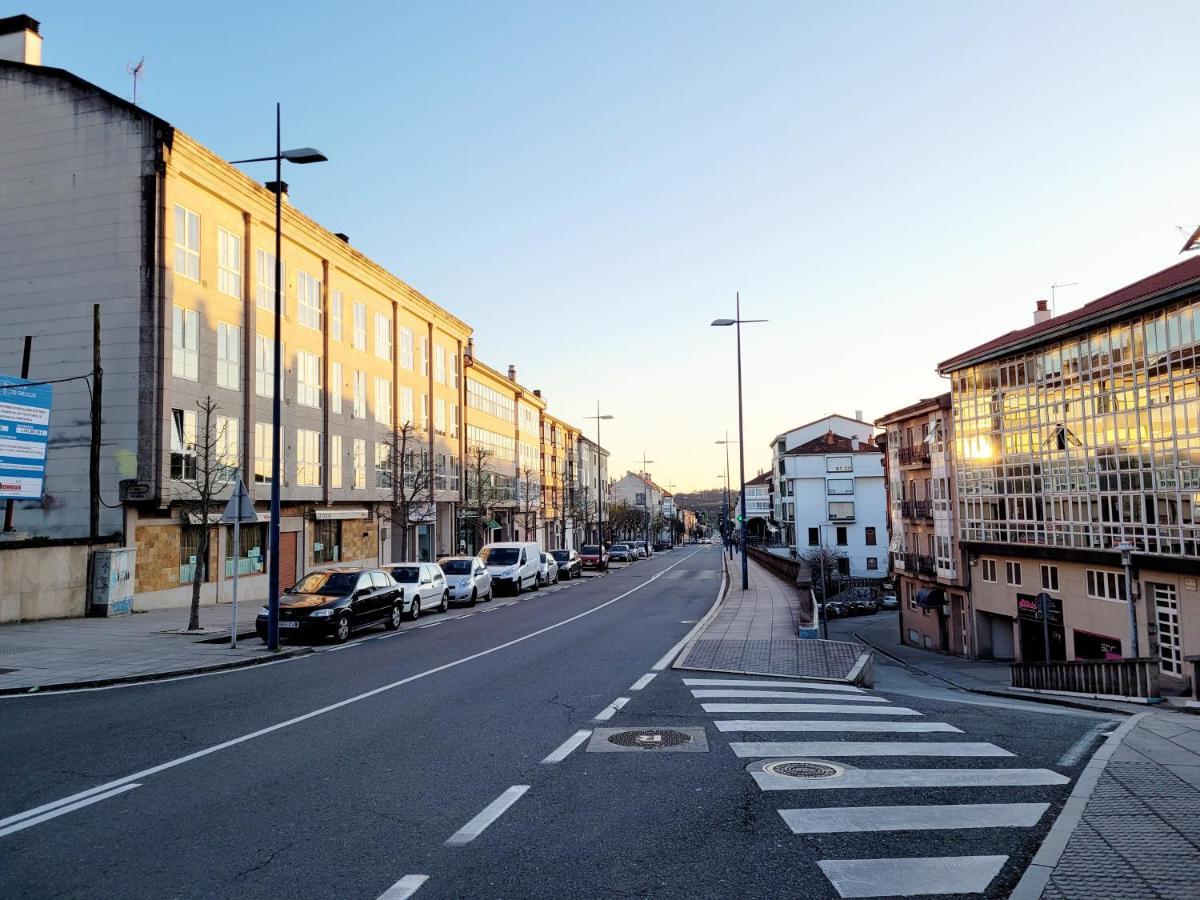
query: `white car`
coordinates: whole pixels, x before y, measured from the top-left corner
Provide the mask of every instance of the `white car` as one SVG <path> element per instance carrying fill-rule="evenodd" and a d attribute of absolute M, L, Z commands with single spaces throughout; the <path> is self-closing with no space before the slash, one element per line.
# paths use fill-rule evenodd
<path fill-rule="evenodd" d="M 451 602 L 474 606 L 477 601 L 489 601 L 493 599 L 492 579 L 482 561 L 478 557 L 466 556 L 439 559 L 439 565 L 446 576 L 449 586 Z"/>
<path fill-rule="evenodd" d="M 403 610 L 410 620 L 416 620 L 422 612 L 435 610 L 444 613 L 449 607 L 450 593 L 445 575 L 438 565 L 431 563 L 397 563 L 384 567 L 394 580 L 398 582 L 403 590 Z"/>
<path fill-rule="evenodd" d="M 541 555 L 541 561 L 539 569 L 539 583 L 544 586 L 555 584 L 559 581 L 559 569 L 557 560 L 549 554 L 543 552 Z"/>

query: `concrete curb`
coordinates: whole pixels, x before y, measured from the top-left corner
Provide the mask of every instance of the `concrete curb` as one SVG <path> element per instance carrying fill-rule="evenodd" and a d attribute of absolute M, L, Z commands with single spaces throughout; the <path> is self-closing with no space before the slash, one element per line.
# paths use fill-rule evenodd
<path fill-rule="evenodd" d="M 0 696 L 30 696 L 74 690 L 80 690 L 129 684 L 150 683 L 184 676 L 225 671 L 265 664 L 317 652 L 315 647 L 301 647 L 267 656 L 166 671 L 75 682 L 62 682 L 35 686 L 4 688 L 0 689 Z"/>
<path fill-rule="evenodd" d="M 1117 716 L 1142 715 L 1087 702 L 1085 699 L 1055 695 L 975 688 L 962 684 L 936 672 L 921 667 L 893 653 L 864 637 L 857 631 L 852 631 L 853 636 L 859 641 L 892 660 L 913 671 L 936 678 L 946 684 L 963 691 L 975 694 L 1013 700 L 1019 700 L 1071 708 Z"/>
<path fill-rule="evenodd" d="M 1137 713 L 1121 724 L 1104 742 L 1084 767 L 1072 792 L 1033 859 L 1010 895 L 1010 900 L 1037 900 L 1041 897 L 1073 834 L 1078 827 L 1087 804 L 1107 764 L 1125 737 L 1147 713 Z"/>

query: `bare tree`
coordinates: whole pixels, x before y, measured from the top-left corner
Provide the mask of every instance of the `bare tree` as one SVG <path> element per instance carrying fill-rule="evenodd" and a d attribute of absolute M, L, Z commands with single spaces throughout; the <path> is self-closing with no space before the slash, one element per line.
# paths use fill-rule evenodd
<path fill-rule="evenodd" d="M 392 528 L 400 530 L 402 539 L 399 561 L 408 561 L 413 514 L 428 512 L 433 473 L 427 445 L 413 424 L 406 421 L 400 428 L 396 429 L 382 442 L 387 456 L 382 472 L 377 460 L 376 471 L 377 485 L 382 501 L 377 511 L 380 518 L 390 523 Z"/>
<path fill-rule="evenodd" d="M 537 515 L 541 502 L 541 484 L 537 473 L 531 468 L 525 468 L 521 473 L 517 485 L 518 507 L 522 516 L 525 540 L 531 540 L 530 536 L 536 532 Z"/>
<path fill-rule="evenodd" d="M 827 586 L 839 572 L 839 561 L 847 558 L 846 553 L 839 548 L 822 545 L 808 548 L 802 555 L 803 561 L 807 564 L 809 571 L 809 576 L 815 592 L 820 598 L 824 599 Z"/>
<path fill-rule="evenodd" d="M 595 496 L 590 494 L 588 485 L 574 476 L 564 478 L 562 493 L 562 514 L 565 521 L 570 521 L 577 542 L 581 545 L 587 543 L 589 538 L 590 523 L 596 512 Z"/>
<path fill-rule="evenodd" d="M 644 509 L 631 505 L 623 500 L 609 504 L 606 520 L 612 539 L 617 540 L 640 536 L 644 533 L 648 515 Z"/>
<path fill-rule="evenodd" d="M 474 520 L 476 544 L 477 549 L 483 545 L 483 538 L 486 521 L 492 516 L 494 509 L 501 497 L 501 491 L 495 480 L 495 473 L 491 470 L 489 463 L 493 455 L 491 451 L 484 447 L 476 445 L 468 448 L 465 469 L 465 481 L 463 497 L 463 510 L 467 520 Z"/>
<path fill-rule="evenodd" d="M 208 517 L 218 509 L 217 497 L 234 479 L 237 468 L 237 426 L 230 435 L 224 426 L 219 428 L 216 413 L 219 407 L 210 395 L 196 404 L 198 412 L 193 433 L 186 416 L 180 413 L 174 423 L 181 447 L 172 450 L 172 478 L 178 483 L 177 496 L 186 527 L 198 528 L 200 537 L 194 563 L 188 630 L 198 630 L 201 586 L 207 580 L 212 528 Z"/>

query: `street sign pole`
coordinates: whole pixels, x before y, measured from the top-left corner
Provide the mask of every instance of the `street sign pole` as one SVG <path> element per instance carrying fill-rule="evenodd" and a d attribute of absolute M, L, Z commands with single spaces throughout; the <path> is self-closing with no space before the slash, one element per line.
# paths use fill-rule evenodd
<path fill-rule="evenodd" d="M 235 471 L 235 486 L 221 519 L 222 524 L 233 524 L 234 566 L 232 592 L 231 649 L 236 649 L 238 629 L 238 590 L 241 554 L 240 535 L 240 527 L 243 522 L 257 522 L 258 518 L 251 499 L 242 479 L 240 469 Z"/>

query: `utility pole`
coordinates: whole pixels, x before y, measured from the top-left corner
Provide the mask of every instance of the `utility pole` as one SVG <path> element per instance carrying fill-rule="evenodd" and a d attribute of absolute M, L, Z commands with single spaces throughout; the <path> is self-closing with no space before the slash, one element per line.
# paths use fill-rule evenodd
<path fill-rule="evenodd" d="M 30 365 L 32 336 L 26 335 L 24 339 L 20 377 L 24 380 L 28 379 Z M 3 528 L 3 532 L 10 532 L 14 530 L 12 523 L 14 510 L 14 500 L 10 499 L 6 501 Z"/>
<path fill-rule="evenodd" d="M 99 472 L 102 429 L 102 387 L 103 373 L 101 365 L 100 320 L 100 304 L 93 304 L 93 370 L 92 375 L 89 483 L 89 542 L 94 544 L 99 538 L 99 518 L 100 484 Z"/>

